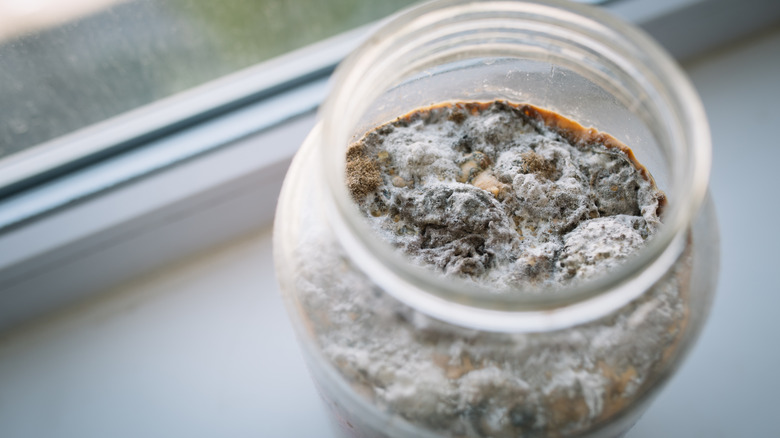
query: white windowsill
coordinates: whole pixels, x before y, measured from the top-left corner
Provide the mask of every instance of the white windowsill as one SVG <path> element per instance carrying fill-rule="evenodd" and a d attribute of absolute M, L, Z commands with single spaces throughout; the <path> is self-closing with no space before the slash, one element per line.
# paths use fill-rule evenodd
<path fill-rule="evenodd" d="M 0 248 L 13 248 L 13 251 L 0 251 L 0 266 L 9 266 L 1 271 L 0 294 L 0 332 L 30 318 L 82 299 L 102 290 L 186 256 L 239 237 L 270 223 L 283 177 L 292 156 L 314 123 L 314 114 L 310 113 L 258 135 L 248 138 L 209 154 L 205 159 L 187 161 L 177 166 L 35 222 L 13 233 L 0 237 Z"/>

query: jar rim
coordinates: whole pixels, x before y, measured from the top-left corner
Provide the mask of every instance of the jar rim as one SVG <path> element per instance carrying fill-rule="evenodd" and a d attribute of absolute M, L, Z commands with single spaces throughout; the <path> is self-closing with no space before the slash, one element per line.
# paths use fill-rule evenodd
<path fill-rule="evenodd" d="M 557 1 L 525 0 L 501 0 L 477 3 L 466 0 L 435 0 L 403 11 L 390 19 L 340 65 L 334 76 L 333 89 L 320 110 L 318 126 L 309 138 L 320 143 L 320 172 L 325 184 L 325 194 L 334 202 L 327 202 L 327 218 L 337 237 L 357 265 L 386 291 L 401 301 L 424 313 L 444 321 L 490 331 L 544 331 L 558 329 L 595 319 L 628 303 L 656 283 L 676 261 L 687 244 L 687 230 L 704 200 L 708 184 L 711 146 L 707 121 L 700 99 L 685 75 L 667 53 L 640 30 L 594 7 Z M 361 83 L 401 41 L 411 35 L 418 36 L 442 23 L 456 23 L 476 18 L 499 19 L 505 22 L 540 21 L 580 32 L 584 38 L 593 39 L 613 57 L 628 54 L 632 58 L 618 60 L 617 65 L 627 65 L 656 91 L 657 104 L 674 115 L 668 122 L 675 123 L 678 133 L 674 147 L 685 148 L 686 153 L 671 163 L 675 179 L 663 225 L 655 236 L 626 263 L 600 277 L 543 293 L 490 293 L 486 288 L 459 279 L 445 278 L 429 269 L 416 266 L 382 239 L 376 239 L 348 193 L 345 182 L 345 152 L 351 138 L 345 129 L 335 129 L 340 119 L 354 110 L 353 100 L 373 84 Z"/>

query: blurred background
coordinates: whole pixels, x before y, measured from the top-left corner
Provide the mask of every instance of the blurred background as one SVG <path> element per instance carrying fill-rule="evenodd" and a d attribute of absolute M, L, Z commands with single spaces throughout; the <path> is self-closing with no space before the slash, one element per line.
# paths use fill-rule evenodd
<path fill-rule="evenodd" d="M 324 86 L 333 65 L 306 70 L 307 60 L 360 42 L 364 27 L 412 3 L 408 0 L 69 0 L 0 0 L 0 437 L 135 437 L 139 436 L 332 437 L 324 411 L 303 364 L 279 296 L 272 265 L 270 220 L 278 188 L 290 157 L 313 124 L 315 107 Z M 703 98 L 713 133 L 714 160 L 711 189 L 721 225 L 722 263 L 719 290 L 709 324 L 690 357 L 628 437 L 779 437 L 780 428 L 775 420 L 780 383 L 774 373 L 780 357 L 774 338 L 780 331 L 774 309 L 780 307 L 780 281 L 775 273 L 780 239 L 774 225 L 780 212 L 773 178 L 780 151 L 773 129 L 780 121 L 780 0 L 596 0 L 590 1 L 640 25 L 677 57 Z M 164 150 L 152 142 L 169 134 L 132 131 L 133 147 L 113 148 L 113 139 L 87 157 L 74 152 L 54 168 L 44 162 L 69 137 L 120 126 L 127 114 L 152 114 L 149 109 L 184 95 L 197 97 L 206 89 L 227 95 L 211 82 L 227 83 L 246 72 L 261 79 L 273 73 L 276 82 L 251 96 L 238 97 L 212 111 L 209 107 L 169 130 L 177 135 L 234 117 L 236 110 L 266 104 L 257 114 L 283 110 L 285 99 L 311 99 L 312 104 L 242 138 L 213 143 L 215 151 L 132 174 L 134 179 L 98 187 L 90 173 L 109 157 L 137 170 L 147 163 L 133 155 L 136 150 Z M 56 200 L 57 208 L 39 208 L 77 178 L 79 194 Z M 24 180 L 11 178 L 20 167 L 42 170 L 27 173 Z M 112 215 L 145 207 L 145 213 L 130 217 Z M 252 113 L 240 122 L 243 126 L 257 119 Z M 230 173 L 247 163 L 246 174 Z M 174 201 L 173 192 L 191 190 Z M 206 138 L 203 129 L 191 137 Z"/>

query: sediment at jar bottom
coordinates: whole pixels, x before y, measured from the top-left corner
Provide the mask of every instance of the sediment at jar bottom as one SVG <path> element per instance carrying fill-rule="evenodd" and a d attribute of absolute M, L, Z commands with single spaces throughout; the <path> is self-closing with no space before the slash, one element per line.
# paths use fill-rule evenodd
<path fill-rule="evenodd" d="M 302 314 L 307 319 L 309 334 L 316 342 L 323 361 L 350 385 L 355 398 L 374 407 L 380 415 L 397 416 L 414 425 L 447 436 L 480 437 L 527 436 L 574 436 L 599 428 L 632 407 L 657 381 L 678 352 L 680 341 L 686 329 L 688 310 L 687 296 L 690 246 L 675 269 L 639 300 L 610 315 L 582 326 L 551 333 L 521 334 L 486 333 L 455 326 L 427 317 L 384 293 L 352 264 L 336 242 L 322 241 L 307 248 L 318 253 L 315 260 L 310 253 L 297 281 Z M 338 400 L 343 394 L 325 394 Z M 342 412 L 345 421 L 350 421 L 349 412 Z"/>

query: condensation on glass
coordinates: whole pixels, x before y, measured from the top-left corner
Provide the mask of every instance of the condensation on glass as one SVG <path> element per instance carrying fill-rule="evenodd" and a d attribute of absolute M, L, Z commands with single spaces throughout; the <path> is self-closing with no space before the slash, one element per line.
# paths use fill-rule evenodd
<path fill-rule="evenodd" d="M 306 1 L 260 0 L 229 0 L 217 2 L 202 0 L 78 0 L 64 2 L 37 0 L 0 2 L 0 159 L 38 144 L 175 94 L 287 52 L 385 16 L 413 1 L 409 0 L 376 1 L 350 0 Z"/>

